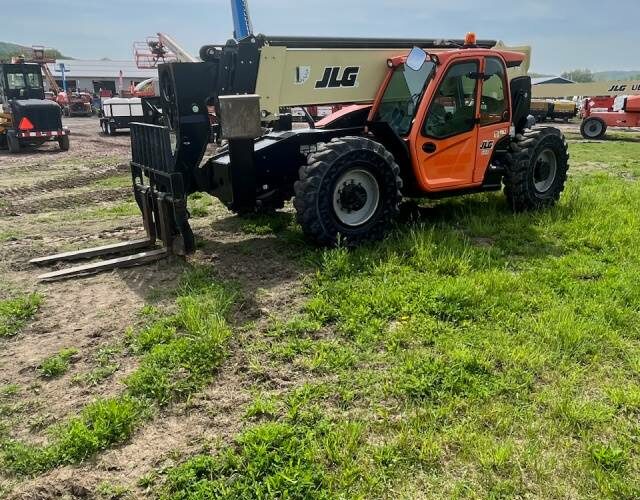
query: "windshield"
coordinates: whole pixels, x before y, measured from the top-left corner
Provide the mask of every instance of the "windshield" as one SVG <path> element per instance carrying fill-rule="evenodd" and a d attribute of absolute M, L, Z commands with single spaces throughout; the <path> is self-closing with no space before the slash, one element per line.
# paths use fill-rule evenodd
<path fill-rule="evenodd" d="M 38 89 L 42 88 L 41 77 L 40 75 L 34 72 L 29 72 L 25 73 L 21 72 L 7 73 L 8 86 L 10 90 L 21 90 L 29 88 L 32 89 Z"/>
<path fill-rule="evenodd" d="M 404 65 L 396 69 L 382 98 L 376 120 L 385 121 L 401 136 L 407 135 L 410 130 L 418 105 L 435 66 L 433 62 L 429 61 L 424 64 L 420 70 L 415 71 Z"/>

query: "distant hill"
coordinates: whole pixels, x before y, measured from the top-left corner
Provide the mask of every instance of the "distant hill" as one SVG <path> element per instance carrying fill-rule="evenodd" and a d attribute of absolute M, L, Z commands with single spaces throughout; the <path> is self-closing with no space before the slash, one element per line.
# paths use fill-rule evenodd
<path fill-rule="evenodd" d="M 0 61 L 9 61 L 13 56 L 24 55 L 28 57 L 32 54 L 32 48 L 8 42 L 0 42 Z M 45 52 L 48 57 L 59 59 L 70 59 L 72 58 L 66 57 L 56 49 L 47 49 Z"/>
<path fill-rule="evenodd" d="M 640 70 L 635 71 L 613 71 L 595 72 L 594 77 L 596 81 L 627 80 L 640 79 Z"/>

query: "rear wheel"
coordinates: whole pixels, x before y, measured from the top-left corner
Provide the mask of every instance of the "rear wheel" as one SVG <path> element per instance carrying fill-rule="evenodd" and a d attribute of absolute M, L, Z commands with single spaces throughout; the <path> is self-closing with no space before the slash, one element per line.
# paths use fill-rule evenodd
<path fill-rule="evenodd" d="M 116 131 L 116 128 L 114 124 L 110 122 L 107 122 L 105 126 L 106 131 L 107 135 L 111 136 L 115 135 Z"/>
<path fill-rule="evenodd" d="M 402 185 L 399 168 L 391 154 L 380 143 L 361 137 L 344 137 L 320 146 L 317 152 L 309 156 L 308 165 L 300 168 L 300 179 L 295 185 L 295 206 L 298 220 L 306 236 L 320 245 L 333 245 L 340 242 L 348 246 L 355 246 L 364 242 L 381 239 L 389 229 L 393 220 L 398 213 L 402 196 L 400 192 Z"/>
<path fill-rule="evenodd" d="M 584 120 L 581 125 L 581 132 L 582 136 L 586 139 L 590 139 L 594 140 L 603 138 L 605 136 L 607 129 L 607 125 L 601 118 L 591 117 Z"/>
<path fill-rule="evenodd" d="M 504 178 L 505 192 L 509 204 L 514 212 L 540 209 L 552 206 L 558 201 L 564 189 L 567 176 L 569 155 L 567 143 L 560 130 L 550 127 L 538 127 L 517 136 L 511 145 L 511 151 L 507 158 L 507 172 Z"/>
<path fill-rule="evenodd" d="M 18 153 L 21 151 L 21 145 L 19 140 L 16 136 L 11 134 L 7 134 L 7 143 L 9 152 L 13 154 Z"/>
<path fill-rule="evenodd" d="M 68 151 L 70 146 L 70 140 L 68 135 L 64 135 L 66 136 L 63 136 L 58 139 L 58 143 L 61 151 Z"/>

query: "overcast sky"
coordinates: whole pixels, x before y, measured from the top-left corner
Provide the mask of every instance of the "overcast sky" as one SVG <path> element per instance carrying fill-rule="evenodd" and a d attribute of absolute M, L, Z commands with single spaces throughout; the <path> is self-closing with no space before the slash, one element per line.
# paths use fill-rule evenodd
<path fill-rule="evenodd" d="M 258 33 L 285 35 L 450 38 L 463 36 L 466 31 L 476 31 L 479 37 L 501 39 L 510 45 L 529 44 L 533 46 L 532 71 L 557 74 L 564 70 L 587 67 L 593 70 L 640 70 L 639 34 L 640 0 L 619 0 L 613 4 L 597 0 L 444 0 L 249 0 L 254 31 Z M 171 35 L 195 55 L 202 44 L 226 41 L 232 34 L 230 0 L 110 0 L 106 2 L 71 0 L 23 0 L 4 10 L 1 40 L 27 45 L 40 44 L 57 48 L 70 57 L 93 59 L 108 57 L 112 59 L 132 59 L 132 42 L 161 31 Z"/>

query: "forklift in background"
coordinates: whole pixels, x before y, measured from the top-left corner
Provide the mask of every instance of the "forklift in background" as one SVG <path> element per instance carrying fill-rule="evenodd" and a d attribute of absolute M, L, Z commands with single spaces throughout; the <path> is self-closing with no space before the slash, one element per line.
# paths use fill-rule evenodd
<path fill-rule="evenodd" d="M 69 130 L 62 125 L 61 116 L 61 108 L 57 103 L 45 98 L 41 65 L 37 63 L 28 63 L 21 59 L 17 59 L 12 63 L 0 64 L 0 147 L 8 148 L 11 153 L 18 153 L 24 147 L 31 146 L 36 147 L 50 141 L 58 142 L 60 149 L 66 152 L 69 148 Z"/>

